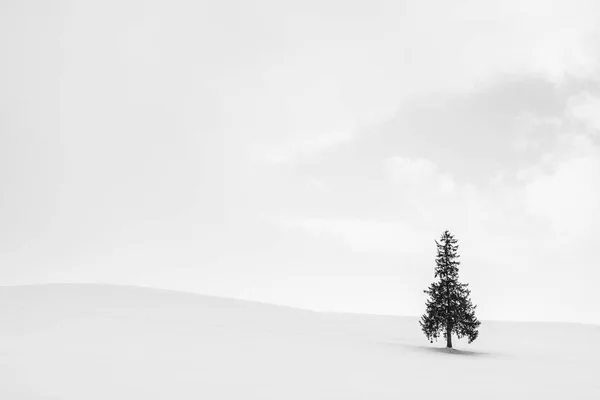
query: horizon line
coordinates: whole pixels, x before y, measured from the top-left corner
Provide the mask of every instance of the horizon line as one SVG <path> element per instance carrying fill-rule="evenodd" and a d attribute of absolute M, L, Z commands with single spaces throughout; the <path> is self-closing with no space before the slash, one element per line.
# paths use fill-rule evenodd
<path fill-rule="evenodd" d="M 58 286 L 62 285 L 67 286 L 107 286 L 136 289 L 142 289 L 181 294 L 208 297 L 217 299 L 239 301 L 261 305 L 286 308 L 301 311 L 311 312 L 323 314 L 329 314 L 382 317 L 399 318 L 412 318 L 419 319 L 421 315 L 408 315 L 377 313 L 367 313 L 346 311 L 326 310 L 318 310 L 285 304 L 279 303 L 273 303 L 265 301 L 236 297 L 208 294 L 184 290 L 170 289 L 161 287 L 138 284 L 129 284 L 98 282 L 87 282 L 83 281 L 73 282 L 66 282 L 52 282 L 24 284 L 0 285 L 0 288 L 8 288 L 50 286 Z M 587 325 L 600 327 L 600 323 L 573 321 L 530 320 L 485 319 L 481 319 L 482 322 L 501 323 L 523 323 L 546 324 L 560 324 Z"/>

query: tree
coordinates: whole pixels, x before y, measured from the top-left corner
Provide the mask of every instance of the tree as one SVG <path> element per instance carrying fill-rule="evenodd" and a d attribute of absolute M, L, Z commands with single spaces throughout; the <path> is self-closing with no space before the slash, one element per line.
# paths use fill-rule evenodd
<path fill-rule="evenodd" d="M 434 282 L 423 292 L 431 296 L 426 302 L 426 313 L 421 317 L 420 325 L 428 340 L 432 343 L 433 339 L 437 340 L 441 333 L 446 340 L 448 348 L 452 348 L 452 333 L 456 334 L 459 339 L 466 336 L 468 339 L 468 343 L 472 343 L 478 336 L 478 328 L 480 323 L 475 316 L 476 306 L 471 303 L 469 285 L 458 282 L 458 267 L 460 263 L 459 259 L 457 241 L 449 231 L 444 231 L 439 244 L 436 240 L 437 252 L 435 272 L 434 278 L 439 278 L 439 281 Z"/>

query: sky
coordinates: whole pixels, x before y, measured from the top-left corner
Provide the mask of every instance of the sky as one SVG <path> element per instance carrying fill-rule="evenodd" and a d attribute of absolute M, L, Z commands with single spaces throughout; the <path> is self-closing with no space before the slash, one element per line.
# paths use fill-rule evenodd
<path fill-rule="evenodd" d="M 469 283 L 479 319 L 586 322 L 600 324 L 598 241 L 600 229 L 600 3 L 595 0 L 445 1 L 441 0 L 167 1 L 146 0 L 66 1 L 1 0 L 0 5 L 0 285 L 14 285 L 56 282 L 93 282 L 149 286 L 267 302 L 317 310 L 418 316 L 424 312 L 425 289 L 433 279 L 435 240 L 449 229 L 459 241 L 461 281 Z"/>

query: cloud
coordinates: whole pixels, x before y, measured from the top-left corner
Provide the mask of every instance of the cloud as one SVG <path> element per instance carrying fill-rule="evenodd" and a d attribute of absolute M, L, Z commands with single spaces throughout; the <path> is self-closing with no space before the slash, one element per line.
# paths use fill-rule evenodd
<path fill-rule="evenodd" d="M 406 158 L 408 157 L 395 156 L 385 161 L 385 166 L 388 171 L 394 180 L 404 182 L 409 182 L 416 183 L 425 178 L 426 179 L 432 178 L 436 173 L 437 168 L 435 164 L 429 160 L 421 158 Z"/>
<path fill-rule="evenodd" d="M 316 236 L 329 240 L 335 240 L 346 245 L 355 251 L 364 252 L 372 252 L 417 254 L 423 251 L 425 246 L 431 246 L 431 235 L 425 237 L 417 230 L 407 224 L 385 221 L 362 219 L 335 219 L 313 218 L 277 218 L 273 220 L 279 226 L 288 228 L 299 229 Z"/>
<path fill-rule="evenodd" d="M 526 211 L 530 214 L 542 218 L 551 223 L 555 234 L 563 236 L 574 237 L 586 236 L 600 224 L 600 153 L 594 154 L 573 156 L 556 164 L 553 172 L 542 172 L 540 167 L 529 173 L 530 177 L 523 190 Z"/>
<path fill-rule="evenodd" d="M 294 162 L 326 151 L 349 141 L 353 138 L 353 134 L 348 131 L 339 131 L 320 135 L 305 139 L 297 140 L 293 142 L 274 144 L 262 144 L 252 146 L 250 154 L 253 161 L 276 164 L 281 164 Z"/>
<path fill-rule="evenodd" d="M 450 173 L 440 173 L 436 164 L 430 160 L 425 158 L 414 158 L 399 156 L 394 156 L 384 160 L 384 168 L 387 173 L 395 183 L 412 187 L 419 186 L 419 187 L 428 186 L 443 192 L 451 192 L 455 189 L 456 184 Z"/>
<path fill-rule="evenodd" d="M 305 184 L 307 189 L 313 191 L 320 192 L 328 189 L 328 183 L 325 181 L 316 177 L 310 177 L 306 179 Z"/>
<path fill-rule="evenodd" d="M 401 103 L 414 101 L 419 94 L 437 92 L 469 93 L 483 87 L 489 98 L 477 97 L 472 105 L 458 102 L 458 106 L 444 99 L 433 108 L 451 109 L 437 121 L 430 118 L 432 109 L 423 109 L 428 126 L 439 124 L 459 125 L 465 114 L 484 116 L 480 121 L 471 119 L 472 125 L 465 130 L 478 132 L 478 141 L 488 141 L 492 150 L 505 143 L 492 137 L 501 135 L 511 128 L 487 117 L 494 112 L 499 115 L 530 107 L 552 112 L 555 98 L 553 85 L 571 76 L 586 77 L 597 73 L 597 58 L 595 54 L 593 36 L 598 24 L 598 3 L 591 1 L 558 1 L 547 7 L 537 0 L 521 1 L 461 1 L 450 4 L 420 0 L 404 2 L 384 1 L 374 8 L 365 3 L 355 5 L 363 12 L 356 14 L 343 12 L 335 18 L 322 18 L 323 5 L 314 3 L 306 5 L 306 13 L 290 15 L 283 9 L 282 21 L 288 22 L 284 43 L 269 49 L 264 56 L 235 69 L 223 69 L 230 74 L 219 78 L 221 102 L 233 121 L 234 129 L 253 139 L 251 151 L 255 160 L 278 163 L 298 161 L 319 153 L 318 148 L 330 148 L 348 141 L 331 139 L 330 134 L 312 134 L 345 127 L 358 121 L 358 125 L 382 122 Z M 529 79 L 505 83 L 500 76 L 524 76 Z M 485 87 L 489 82 L 500 82 L 495 93 Z M 430 35 L 430 26 L 443 31 L 444 35 Z M 476 161 L 491 163 L 487 154 L 482 154 Z M 333 9 L 347 9 L 340 6 L 328 1 Z M 401 137 L 404 130 L 393 132 Z"/>
<path fill-rule="evenodd" d="M 588 128 L 592 130 L 597 134 L 600 134 L 600 97 L 587 92 L 583 92 L 571 97 L 568 102 L 568 107 L 567 111 L 568 115 L 584 124 Z"/>

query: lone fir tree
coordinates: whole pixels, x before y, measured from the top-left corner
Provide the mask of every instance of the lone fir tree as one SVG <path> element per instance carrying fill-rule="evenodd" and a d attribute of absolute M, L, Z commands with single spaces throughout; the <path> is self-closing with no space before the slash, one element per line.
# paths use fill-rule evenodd
<path fill-rule="evenodd" d="M 468 285 L 458 282 L 458 267 L 460 263 L 459 259 L 457 241 L 449 231 L 444 231 L 439 244 L 436 240 L 437 252 L 435 272 L 434 278 L 440 278 L 423 291 L 430 296 L 426 303 L 426 313 L 421 317 L 420 326 L 430 342 L 437 340 L 441 333 L 446 340 L 448 348 L 452 348 L 452 333 L 456 334 L 459 339 L 466 336 L 469 344 L 478 337 L 478 328 L 480 323 L 475 316 L 475 307 L 469 298 L 470 292 Z"/>

